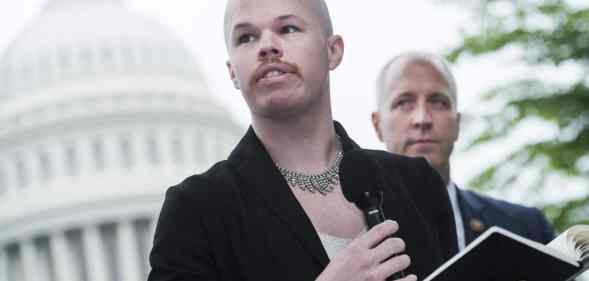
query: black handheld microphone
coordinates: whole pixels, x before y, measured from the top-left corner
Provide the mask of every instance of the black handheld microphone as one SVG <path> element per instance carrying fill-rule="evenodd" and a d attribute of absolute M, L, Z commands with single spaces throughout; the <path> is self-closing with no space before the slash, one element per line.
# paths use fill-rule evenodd
<path fill-rule="evenodd" d="M 364 213 L 365 221 L 369 229 L 385 220 L 384 214 L 382 210 L 383 190 L 384 180 L 381 175 L 377 164 L 365 151 L 359 150 L 354 150 L 345 153 L 339 165 L 339 171 L 340 183 L 343 194 L 347 200 L 355 204 Z M 404 271 L 401 271 L 387 278 L 389 280 L 396 279 L 405 277 Z"/>

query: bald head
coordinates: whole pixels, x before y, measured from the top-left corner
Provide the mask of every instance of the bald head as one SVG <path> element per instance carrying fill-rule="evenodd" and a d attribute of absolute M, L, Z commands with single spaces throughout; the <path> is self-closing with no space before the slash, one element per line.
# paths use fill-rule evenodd
<path fill-rule="evenodd" d="M 299 1 L 303 5 L 309 6 L 309 7 L 317 17 L 326 38 L 330 37 L 333 33 L 333 27 L 331 19 L 327 5 L 324 0 L 291 0 L 294 1 Z M 232 21 L 234 8 L 239 4 L 246 1 L 250 1 L 251 2 L 256 0 L 228 0 L 225 11 L 224 20 L 224 35 L 226 46 L 229 46 L 229 40 L 232 26 L 233 22 Z"/>
<path fill-rule="evenodd" d="M 386 98 L 391 85 L 400 75 L 407 66 L 414 64 L 427 64 L 433 67 L 444 79 L 448 86 L 450 96 L 453 100 L 456 109 L 457 103 L 457 92 L 455 79 L 446 61 L 442 58 L 430 53 L 413 51 L 399 54 L 384 65 L 379 74 L 377 84 L 377 107 L 383 104 Z"/>

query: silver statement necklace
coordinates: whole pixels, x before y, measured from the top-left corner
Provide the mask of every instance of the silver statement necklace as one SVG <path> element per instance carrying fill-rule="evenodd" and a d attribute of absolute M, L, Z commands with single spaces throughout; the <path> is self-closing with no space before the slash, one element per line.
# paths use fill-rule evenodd
<path fill-rule="evenodd" d="M 318 174 L 305 174 L 283 168 L 277 165 L 276 166 L 287 182 L 291 186 L 300 188 L 301 190 L 313 193 L 319 193 L 324 196 L 333 191 L 336 185 L 339 184 L 339 165 L 343 157 L 343 153 L 341 147 L 341 142 L 339 136 L 336 135 L 337 143 L 337 147 L 336 158 L 333 165 L 328 168 L 324 171 Z"/>

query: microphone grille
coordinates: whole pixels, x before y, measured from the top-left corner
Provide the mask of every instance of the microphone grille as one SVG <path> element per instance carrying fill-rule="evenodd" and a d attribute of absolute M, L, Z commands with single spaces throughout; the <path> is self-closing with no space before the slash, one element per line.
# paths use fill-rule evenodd
<path fill-rule="evenodd" d="M 364 150 L 354 150 L 345 152 L 339 166 L 339 176 L 343 194 L 348 201 L 357 204 L 363 200 L 365 193 L 375 194 L 381 190 L 383 181 L 382 176 L 379 172 L 379 167 L 376 161 Z"/>

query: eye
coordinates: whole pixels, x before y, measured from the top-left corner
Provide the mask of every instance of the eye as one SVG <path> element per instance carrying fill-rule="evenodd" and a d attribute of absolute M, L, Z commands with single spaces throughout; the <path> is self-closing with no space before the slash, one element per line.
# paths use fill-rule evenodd
<path fill-rule="evenodd" d="M 436 98 L 432 100 L 431 99 L 431 103 L 437 108 L 442 109 L 446 109 L 450 108 L 450 102 L 447 100 L 443 98 Z"/>
<path fill-rule="evenodd" d="M 251 34 L 243 34 L 239 36 L 237 40 L 237 44 L 239 45 L 252 42 L 257 38 Z"/>
<path fill-rule="evenodd" d="M 409 99 L 399 99 L 392 104 L 392 109 L 395 110 L 393 109 L 409 110 L 411 106 L 411 100 Z"/>
<path fill-rule="evenodd" d="M 281 28 L 281 33 L 285 34 L 292 33 L 299 31 L 300 30 L 296 27 L 292 25 L 287 25 Z"/>

